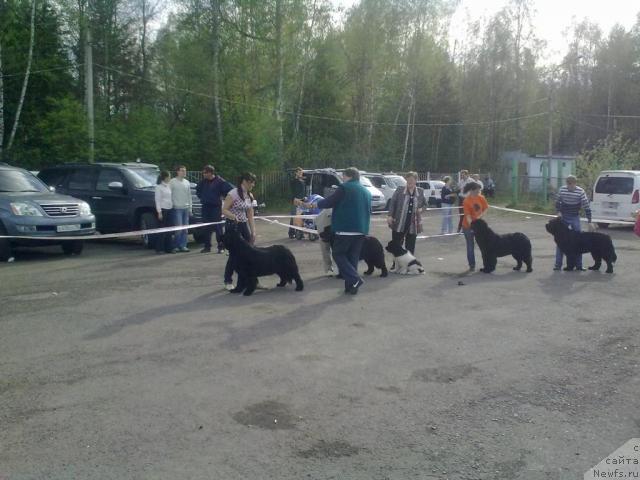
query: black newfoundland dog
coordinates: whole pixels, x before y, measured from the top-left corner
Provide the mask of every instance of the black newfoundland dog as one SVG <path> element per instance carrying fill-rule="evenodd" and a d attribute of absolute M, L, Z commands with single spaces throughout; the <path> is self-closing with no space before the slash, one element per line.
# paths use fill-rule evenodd
<path fill-rule="evenodd" d="M 532 250 L 531 243 L 528 237 L 522 233 L 515 233 L 500 235 L 495 233 L 487 224 L 483 219 L 478 219 L 472 222 L 471 227 L 474 232 L 476 241 L 481 251 L 484 267 L 479 270 L 485 273 L 490 273 L 495 270 L 497 262 L 497 258 L 509 255 L 513 256 L 517 263 L 513 269 L 517 271 L 521 270 L 523 262 L 527 265 L 527 272 L 532 272 Z"/>
<path fill-rule="evenodd" d="M 567 266 L 563 269 L 570 272 L 576 268 L 575 261 L 578 254 L 591 253 L 595 264 L 588 269 L 596 271 L 601 267 L 602 260 L 606 261 L 607 267 L 606 273 L 613 273 L 613 264 L 618 259 L 611 239 L 608 235 L 597 232 L 579 232 L 572 230 L 563 222 L 561 218 L 554 218 L 549 221 L 546 226 L 546 230 L 554 237 L 554 240 L 558 247 L 567 258 Z"/>
<path fill-rule="evenodd" d="M 385 262 L 385 254 L 381 243 L 377 238 L 366 235 L 360 254 L 360 260 L 364 260 L 368 267 L 368 269 L 363 273 L 366 275 L 370 275 L 374 272 L 374 268 L 377 268 L 381 270 L 381 277 L 385 277 L 389 274 Z"/>
<path fill-rule="evenodd" d="M 366 235 L 364 241 L 360 255 L 360 260 L 364 260 L 368 267 L 364 275 L 370 275 L 374 272 L 374 268 L 377 268 L 381 270 L 381 277 L 385 277 L 389 274 L 385 262 L 385 257 L 382 245 L 377 238 Z M 331 227 L 327 226 L 319 235 L 322 240 L 330 242 L 332 246 L 334 237 L 331 231 Z"/>
<path fill-rule="evenodd" d="M 280 277 L 280 281 L 276 286 L 283 287 L 288 283 L 296 282 L 296 291 L 302 291 L 304 287 L 295 258 L 289 249 L 281 245 L 275 245 L 263 248 L 255 247 L 242 238 L 235 228 L 227 228 L 223 236 L 223 242 L 229 253 L 235 257 L 238 279 L 236 287 L 229 292 L 234 293 L 242 293 L 246 296 L 251 295 L 256 289 L 258 277 L 275 274 Z"/>

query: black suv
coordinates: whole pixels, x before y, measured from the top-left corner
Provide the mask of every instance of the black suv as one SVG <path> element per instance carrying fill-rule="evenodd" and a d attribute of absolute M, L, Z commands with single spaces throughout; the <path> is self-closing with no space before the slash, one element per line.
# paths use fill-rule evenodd
<path fill-rule="evenodd" d="M 159 170 L 156 165 L 141 163 L 96 163 L 92 164 L 66 164 L 42 169 L 38 174 L 39 178 L 58 192 L 70 195 L 85 200 L 90 206 L 96 218 L 96 230 L 102 233 L 112 233 L 157 228 L 158 222 L 155 207 L 155 188 Z M 201 218 L 201 205 L 193 187 L 192 192 L 193 215 L 189 223 L 199 223 Z M 147 236 L 143 236 L 143 241 L 146 246 L 151 246 Z M 194 236 L 198 235 L 198 230 L 194 230 Z"/>

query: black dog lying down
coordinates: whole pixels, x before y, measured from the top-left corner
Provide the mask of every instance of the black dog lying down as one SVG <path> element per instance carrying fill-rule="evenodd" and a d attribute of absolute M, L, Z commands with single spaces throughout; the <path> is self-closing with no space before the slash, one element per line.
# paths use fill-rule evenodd
<path fill-rule="evenodd" d="M 613 264 L 618 259 L 611 239 L 608 235 L 597 232 L 579 232 L 572 230 L 559 218 L 554 218 L 547 223 L 546 230 L 553 235 L 554 240 L 558 247 L 567 258 L 567 265 L 563 270 L 570 271 L 577 267 L 575 263 L 577 255 L 590 252 L 595 263 L 589 270 L 599 270 L 601 266 L 602 260 L 605 260 L 607 267 L 606 273 L 613 273 Z"/>
<path fill-rule="evenodd" d="M 230 293 L 239 293 L 244 292 L 245 297 L 251 295 L 256 289 L 258 277 L 275 274 L 280 277 L 280 281 L 276 286 L 283 287 L 288 283 L 296 282 L 296 291 L 301 291 L 304 287 L 295 258 L 290 250 L 284 246 L 278 245 L 262 248 L 252 246 L 242 238 L 235 228 L 227 228 L 223 237 L 223 243 L 231 255 L 235 256 L 238 279 L 236 287 Z"/>
<path fill-rule="evenodd" d="M 370 275 L 374 272 L 374 268 L 379 268 L 381 271 L 381 277 L 386 277 L 388 273 L 385 262 L 385 257 L 383 247 L 377 238 L 366 235 L 363 244 L 360 255 L 360 260 L 364 260 L 368 267 L 364 275 Z M 331 226 L 327 226 L 319 235 L 323 241 L 329 241 L 333 247 L 333 237 L 331 230 Z"/>
<path fill-rule="evenodd" d="M 490 273 L 494 271 L 496 267 L 498 257 L 510 255 L 517 261 L 517 265 L 513 269 L 517 271 L 521 270 L 523 262 L 527 265 L 527 272 L 532 272 L 532 250 L 531 243 L 528 237 L 522 233 L 515 233 L 499 235 L 492 230 L 483 219 L 477 219 L 471 223 L 471 227 L 474 233 L 475 238 L 481 252 L 484 266 L 485 267 L 479 270 L 485 273 Z"/>

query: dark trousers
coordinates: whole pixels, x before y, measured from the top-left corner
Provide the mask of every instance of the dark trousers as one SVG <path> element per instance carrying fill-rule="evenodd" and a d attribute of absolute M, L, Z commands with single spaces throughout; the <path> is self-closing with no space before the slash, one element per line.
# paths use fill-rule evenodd
<path fill-rule="evenodd" d="M 237 270 L 236 264 L 236 260 L 235 255 L 230 252 L 225 268 L 224 277 L 224 283 L 227 284 L 232 283 L 232 276 L 234 271 Z M 224 228 L 236 228 L 240 234 L 242 238 L 249 242 L 251 237 L 249 228 L 247 222 L 242 222 L 236 223 L 227 221 Z"/>
<path fill-rule="evenodd" d="M 402 246 L 404 244 L 405 248 L 413 255 L 415 252 L 415 247 L 416 239 L 417 235 L 404 232 L 400 232 L 392 231 L 392 241 Z"/>
<path fill-rule="evenodd" d="M 292 215 L 291 219 L 290 220 L 290 225 L 293 225 L 294 221 L 293 215 L 294 217 L 297 213 L 297 206 L 293 203 L 290 210 L 290 215 Z M 297 232 L 298 231 L 292 228 L 289 228 L 288 234 L 289 238 L 295 238 Z"/>
<path fill-rule="evenodd" d="M 361 251 L 364 241 L 364 235 L 342 235 L 336 234 L 334 240 L 332 247 L 332 255 L 341 275 L 343 276 L 345 283 L 345 289 L 352 287 L 361 279 L 357 269 Z"/>
<path fill-rule="evenodd" d="M 459 197 L 458 201 L 459 209 L 459 221 L 458 225 L 457 232 L 460 232 L 462 230 L 462 226 L 464 217 L 463 215 L 464 211 L 463 210 L 463 206 L 464 198 L 460 197 Z"/>
<path fill-rule="evenodd" d="M 158 253 L 163 251 L 167 253 L 171 252 L 173 248 L 173 232 L 166 232 L 162 233 L 155 234 L 153 240 L 155 248 Z M 172 209 L 162 209 L 162 219 L 159 223 L 159 227 L 169 227 L 173 226 L 172 215 Z"/>
<path fill-rule="evenodd" d="M 215 231 L 216 236 L 217 248 L 220 249 L 224 248 L 222 241 L 223 229 L 222 223 L 217 225 L 212 225 L 207 227 L 203 227 L 204 233 L 204 248 L 211 249 L 211 241 L 212 233 Z M 202 204 L 202 223 L 217 222 L 221 221 L 221 206 L 217 205 Z"/>

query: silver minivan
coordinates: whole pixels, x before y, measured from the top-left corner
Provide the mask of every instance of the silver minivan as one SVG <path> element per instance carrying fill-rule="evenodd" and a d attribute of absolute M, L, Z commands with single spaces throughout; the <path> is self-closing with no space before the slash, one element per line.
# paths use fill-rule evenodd
<path fill-rule="evenodd" d="M 591 206 L 592 214 L 595 220 L 611 220 L 634 221 L 634 214 L 640 207 L 640 171 L 636 170 L 610 170 L 606 171 L 602 171 L 594 185 Z M 598 222 L 598 226 L 606 228 L 609 224 L 602 222 Z"/>

